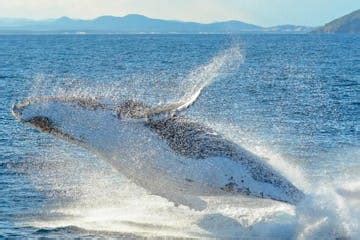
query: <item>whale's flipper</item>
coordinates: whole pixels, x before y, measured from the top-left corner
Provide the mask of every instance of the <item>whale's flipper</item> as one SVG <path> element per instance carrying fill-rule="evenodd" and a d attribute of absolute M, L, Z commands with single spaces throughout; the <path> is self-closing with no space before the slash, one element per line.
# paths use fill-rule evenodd
<path fill-rule="evenodd" d="M 190 195 L 187 195 L 183 193 L 172 192 L 168 192 L 164 191 L 165 192 L 154 192 L 151 194 L 156 195 L 165 198 L 169 201 L 174 203 L 176 207 L 177 206 L 181 205 L 189 207 L 189 208 L 197 211 L 201 211 L 207 208 L 207 202 L 203 200 L 199 197 Z"/>
<path fill-rule="evenodd" d="M 149 113 L 150 116 L 159 115 L 163 114 L 164 113 L 168 115 L 172 115 L 178 112 L 184 111 L 194 104 L 196 101 L 200 96 L 205 88 L 211 83 L 212 79 L 202 79 L 204 80 L 200 81 L 193 86 L 185 95 L 178 100 L 178 101 L 158 106 L 152 109 Z"/>
<path fill-rule="evenodd" d="M 193 104 L 199 96 L 201 92 L 201 89 L 193 95 L 188 97 L 190 98 L 185 98 L 186 96 L 179 100 L 179 101 L 157 106 L 153 108 L 141 102 L 134 100 L 130 100 L 126 101 L 120 105 L 116 109 L 116 113 L 119 119 L 120 118 L 145 119 L 149 118 L 156 119 L 162 119 L 167 118 L 176 114 L 177 113 L 185 110 Z"/>
<path fill-rule="evenodd" d="M 153 108 L 151 112 L 150 111 L 150 115 L 157 115 L 163 113 L 174 113 L 179 112 L 185 110 L 195 103 L 196 99 L 197 100 L 201 93 L 203 89 L 204 88 L 199 88 L 191 94 L 188 94 L 186 95 L 181 99 L 179 101 L 163 105 Z"/>

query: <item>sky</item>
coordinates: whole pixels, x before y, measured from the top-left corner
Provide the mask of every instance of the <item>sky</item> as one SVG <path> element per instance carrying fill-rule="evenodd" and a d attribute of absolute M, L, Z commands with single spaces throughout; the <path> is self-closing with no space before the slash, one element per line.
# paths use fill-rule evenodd
<path fill-rule="evenodd" d="M 227 20 L 238 20 L 263 26 L 270 26 L 286 24 L 317 26 L 322 25 L 336 18 L 349 13 L 360 8 L 360 0 L 0 0 L 0 18 L 19 18 L 42 19 L 56 18 L 64 16 L 80 19 L 91 19 L 99 16 L 106 15 L 122 16 L 133 13 L 141 14 L 153 18 L 177 20 L 202 22 L 204 23 Z"/>

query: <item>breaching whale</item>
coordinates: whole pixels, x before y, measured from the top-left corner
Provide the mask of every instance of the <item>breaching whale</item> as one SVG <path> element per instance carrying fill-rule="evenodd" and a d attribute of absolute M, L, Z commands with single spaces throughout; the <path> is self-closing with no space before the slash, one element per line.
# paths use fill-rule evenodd
<path fill-rule="evenodd" d="M 187 118 L 183 113 L 195 100 L 197 96 L 190 101 L 175 103 L 153 108 L 137 101 L 129 100 L 115 106 L 104 103 L 100 100 L 75 97 L 41 97 L 28 99 L 14 105 L 12 109 L 13 115 L 22 122 L 27 123 L 40 130 L 89 149 L 108 161 L 113 167 L 126 176 L 136 184 L 146 189 L 152 194 L 166 198 L 178 205 L 185 205 L 198 210 L 206 208 L 206 203 L 197 196 L 236 195 L 245 195 L 276 200 L 292 204 L 299 202 L 304 196 L 303 192 L 297 188 L 264 160 L 224 137 L 222 134 L 200 123 Z"/>

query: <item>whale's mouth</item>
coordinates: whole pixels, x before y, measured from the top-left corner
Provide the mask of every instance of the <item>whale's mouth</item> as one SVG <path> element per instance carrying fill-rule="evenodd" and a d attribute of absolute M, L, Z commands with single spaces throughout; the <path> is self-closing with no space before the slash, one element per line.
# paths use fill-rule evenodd
<path fill-rule="evenodd" d="M 50 118 L 43 116 L 35 116 L 28 119 L 24 120 L 21 120 L 22 122 L 30 124 L 33 127 L 39 130 L 39 131 L 52 134 L 64 139 L 69 140 L 76 141 L 80 142 L 79 141 L 69 134 L 65 133 L 59 129 L 56 125 Z"/>

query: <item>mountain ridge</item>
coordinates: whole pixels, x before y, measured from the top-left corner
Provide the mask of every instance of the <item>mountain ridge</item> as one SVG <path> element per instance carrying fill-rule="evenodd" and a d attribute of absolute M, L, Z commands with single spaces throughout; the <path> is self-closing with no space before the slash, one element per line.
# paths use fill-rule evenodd
<path fill-rule="evenodd" d="M 75 33 L 79 32 L 94 33 L 231 33 L 258 32 L 277 33 L 286 32 L 301 33 L 310 32 L 314 28 L 305 26 L 284 25 L 271 27 L 268 28 L 252 24 L 236 20 L 225 21 L 209 23 L 202 23 L 173 20 L 165 20 L 152 18 L 137 14 L 130 14 L 122 17 L 119 17 L 107 15 L 88 20 L 75 19 L 64 16 L 56 19 L 40 20 L 36 20 L 22 19 L 18 20 L 14 19 L 0 19 L 0 33 Z"/>
<path fill-rule="evenodd" d="M 360 9 L 359 9 L 341 17 L 334 20 L 328 23 L 321 27 L 314 30 L 313 33 L 360 33 Z"/>

